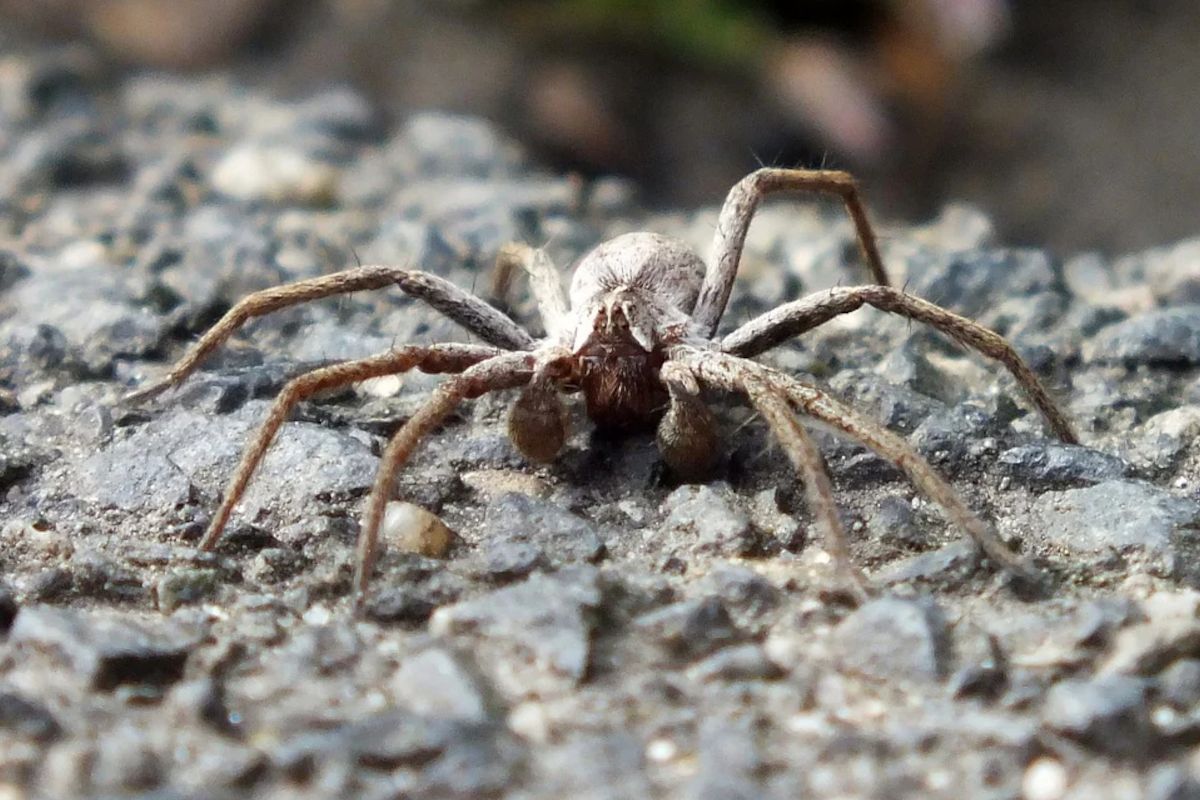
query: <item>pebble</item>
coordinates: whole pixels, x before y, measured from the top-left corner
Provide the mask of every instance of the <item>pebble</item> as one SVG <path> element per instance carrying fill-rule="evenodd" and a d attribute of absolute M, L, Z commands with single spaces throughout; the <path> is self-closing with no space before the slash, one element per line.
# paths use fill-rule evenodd
<path fill-rule="evenodd" d="M 876 680 L 896 682 L 929 683 L 940 681 L 948 675 L 951 657 L 949 632 L 941 611 L 931 598 L 906 599 L 895 597 L 881 597 L 867 603 L 847 617 L 833 630 L 831 642 L 835 656 L 844 669 Z"/>
<path fill-rule="evenodd" d="M 554 565 L 599 561 L 606 553 L 606 536 L 611 535 L 605 528 L 548 500 L 510 491 L 488 504 L 479 534 L 483 543 L 489 570 L 498 575 L 521 573 L 541 561 Z"/>
<path fill-rule="evenodd" d="M 232 198 L 244 201 L 283 204 L 328 205 L 334 201 L 337 189 L 338 173 L 334 167 L 313 158 L 298 148 L 282 144 L 256 143 L 245 143 L 232 148 L 216 165 L 211 176 L 212 185 L 218 191 Z"/>
<path fill-rule="evenodd" d="M 21 609 L 9 634 L 9 642 L 15 646 L 59 653 L 72 670 L 99 691 L 110 691 L 121 684 L 137 683 L 164 686 L 181 679 L 188 655 L 197 643 L 196 635 L 180 626 L 167 622 L 144 621 L 136 622 L 111 613 L 79 611 L 41 606 L 32 606 Z"/>
<path fill-rule="evenodd" d="M 483 723 L 493 716 L 492 702 L 476 669 L 467 663 L 465 658 L 444 648 L 433 647 L 405 658 L 391 681 L 393 693 L 400 705 L 410 711 L 423 716 L 469 722 Z"/>
<path fill-rule="evenodd" d="M 1066 767 L 1058 760 L 1048 757 L 1040 757 L 1033 761 L 1026 770 L 1022 778 L 1021 787 L 1024 800 L 1059 800 L 1065 795 L 1069 785 L 1069 776 Z"/>
<path fill-rule="evenodd" d="M 1188 710 L 1200 702 L 1200 658 L 1183 658 L 1174 662 L 1160 673 L 1155 681 L 1160 698 L 1180 710 Z"/>
<path fill-rule="evenodd" d="M 1042 488 L 1053 486 L 1074 485 L 1090 485 L 1127 476 L 1132 472 L 1130 466 L 1119 458 L 1088 447 L 1046 441 L 1007 449 L 999 455 L 998 463 L 1002 472 L 1020 485 Z"/>
<path fill-rule="evenodd" d="M 705 597 L 671 604 L 636 618 L 636 625 L 656 639 L 671 657 L 685 661 L 691 661 L 741 640 L 745 636 L 737 627 L 724 603 L 717 597 Z"/>
<path fill-rule="evenodd" d="M 182 605 L 199 602 L 213 596 L 220 583 L 219 573 L 215 570 L 182 568 L 174 570 L 157 581 L 154 589 L 158 608 L 165 613 L 169 613 Z"/>
<path fill-rule="evenodd" d="M 1182 550 L 1194 537 L 1193 532 L 1200 521 L 1200 505 L 1145 482 L 1128 480 L 1107 480 L 1090 487 L 1043 493 L 1034 501 L 1030 514 L 1030 529 L 1033 536 L 1085 563 L 1100 563 L 1111 557 L 1113 553 L 1133 553 L 1147 560 L 1152 571 L 1167 575 L 1190 571 Z"/>
<path fill-rule="evenodd" d="M 660 530 L 661 535 L 680 542 L 684 547 L 695 552 L 731 556 L 744 555 L 754 551 L 759 546 L 758 535 L 751 524 L 750 517 L 737 498 L 727 488 L 717 489 L 709 485 L 686 484 L 673 491 L 663 503 L 662 510 L 666 516 Z"/>
<path fill-rule="evenodd" d="M 1052 730 L 1078 740 L 1090 747 L 1107 754 L 1130 757 L 1145 755 L 1153 746 L 1154 739 L 1150 724 L 1145 681 L 1138 678 L 1115 675 L 1110 675 L 1091 679 L 1068 679 L 1053 685 L 1047 693 L 1041 713 L 1044 723 Z"/>
<path fill-rule="evenodd" d="M 1104 328 L 1084 348 L 1085 359 L 1092 362 L 1111 362 L 1129 364 L 1154 364 L 1184 366 L 1200 364 L 1200 305 L 1184 305 L 1170 308 L 1151 310 Z"/>
<path fill-rule="evenodd" d="M 397 501 L 391 501 L 386 507 L 380 531 L 380 539 L 391 552 L 413 553 L 432 558 L 445 558 L 456 536 L 439 517 L 412 503 Z"/>
<path fill-rule="evenodd" d="M 533 694 L 544 691 L 557 692 L 582 680 L 591 661 L 591 635 L 596 623 L 595 612 L 601 601 L 598 573 L 594 567 L 586 565 L 565 568 L 552 575 L 534 574 L 521 583 L 499 589 L 459 603 L 438 609 L 430 620 L 430 630 L 437 635 L 460 636 L 491 648 L 494 658 L 481 657 L 481 666 L 504 673 L 491 676 L 501 691 L 517 695 Z"/>
<path fill-rule="evenodd" d="M 52 713 L 42 705 L 15 693 L 6 691 L 0 693 L 0 728 L 17 737 L 27 738 L 39 743 L 47 743 L 58 739 L 62 733 L 62 728 Z"/>

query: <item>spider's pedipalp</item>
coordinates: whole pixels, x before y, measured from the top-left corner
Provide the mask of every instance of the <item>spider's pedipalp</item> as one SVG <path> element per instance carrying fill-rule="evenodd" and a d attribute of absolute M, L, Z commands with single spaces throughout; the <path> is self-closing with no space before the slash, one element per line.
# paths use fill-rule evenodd
<path fill-rule="evenodd" d="M 403 347 L 383 354 L 324 367 L 296 377 L 287 384 L 277 398 L 255 437 L 247 447 L 225 491 L 221 505 L 212 519 L 199 544 L 200 550 L 211 550 L 217 545 L 234 508 L 243 495 L 252 477 L 282 425 L 297 404 L 315 394 L 373 378 L 396 374 L 416 369 L 430 373 L 458 373 L 503 352 L 491 347 L 465 344 L 444 344 L 425 347 L 421 346 Z"/>
<path fill-rule="evenodd" d="M 360 291 L 375 290 L 396 286 L 406 294 L 420 299 L 489 344 L 508 350 L 528 350 L 534 346 L 534 339 L 515 322 L 485 302 L 442 278 L 428 273 L 385 266 L 365 266 L 252 293 L 233 306 L 172 368 L 164 378 L 126 396 L 125 401 L 133 403 L 147 400 L 180 383 L 199 367 L 202 361 L 249 320 L 285 308 L 318 299 Z"/>
<path fill-rule="evenodd" d="M 800 412 L 831 427 L 860 442 L 900 469 L 918 489 L 942 508 L 952 523 L 967 533 L 987 555 L 1011 574 L 1032 585 L 1042 585 L 1042 574 L 1025 559 L 1007 547 L 991 527 L 971 511 L 957 493 L 905 440 L 883 427 L 863 417 L 818 389 L 758 363 L 729 354 L 680 348 L 671 357 L 691 367 L 702 380 L 732 391 L 749 375 L 779 392 Z"/>
<path fill-rule="evenodd" d="M 875 235 L 860 198 L 857 183 L 851 174 L 844 171 L 770 168 L 762 168 L 745 177 L 730 190 L 720 212 L 704 283 L 694 309 L 693 320 L 704 336 L 712 337 L 726 308 L 738 269 L 747 233 L 752 219 L 763 198 L 777 192 L 812 192 L 840 197 L 854 225 L 861 254 L 876 284 L 887 285 L 889 280 L 879 253 Z"/>
<path fill-rule="evenodd" d="M 463 400 L 472 399 L 493 391 L 521 387 L 530 381 L 537 366 L 537 356 L 533 351 L 501 354 L 476 364 L 441 384 L 411 418 L 395 433 L 384 451 L 374 484 L 368 499 L 358 539 L 354 577 L 352 587 L 355 608 L 361 610 L 378 551 L 379 530 L 386 506 L 391 497 L 398 471 L 411 456 L 422 439 L 447 418 Z"/>
<path fill-rule="evenodd" d="M 944 333 L 961 344 L 1003 364 L 1020 386 L 1056 436 L 1065 443 L 1077 444 L 1079 439 L 1067 417 L 1050 396 L 1038 377 L 1006 339 L 986 327 L 930 302 L 892 287 L 867 285 L 826 290 L 776 308 L 750 321 L 728 335 L 721 342 L 721 350 L 742 357 L 753 356 L 820 325 L 839 315 L 851 312 L 866 305 L 923 322 Z"/>
<path fill-rule="evenodd" d="M 685 481 L 698 481 L 709 477 L 719 454 L 719 439 L 716 419 L 701 397 L 700 388 L 692 371 L 681 364 L 669 361 L 660 368 L 660 377 L 668 389 L 669 405 L 657 428 L 656 443 L 664 461 L 675 475 Z"/>
<path fill-rule="evenodd" d="M 524 456 L 532 461 L 546 463 L 554 459 L 565 443 L 569 425 L 568 414 L 560 396 L 559 381 L 570 372 L 570 353 L 564 349 L 551 346 L 544 349 L 534 373 L 510 409 L 507 428 L 510 440 Z"/>

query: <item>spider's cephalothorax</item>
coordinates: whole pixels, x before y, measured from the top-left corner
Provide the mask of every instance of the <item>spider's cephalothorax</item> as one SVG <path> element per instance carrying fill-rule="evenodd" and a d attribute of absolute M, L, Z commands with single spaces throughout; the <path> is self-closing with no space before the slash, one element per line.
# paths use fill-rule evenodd
<path fill-rule="evenodd" d="M 539 340 L 493 306 L 432 274 L 386 266 L 362 267 L 255 293 L 237 304 L 159 381 L 132 395 L 141 400 L 180 383 L 247 319 L 310 300 L 356 291 L 394 287 L 431 305 L 488 344 L 405 345 L 379 355 L 316 369 L 288 383 L 242 459 L 200 545 L 212 549 L 276 433 L 297 403 L 322 391 L 373 378 L 413 370 L 452 374 L 396 433 L 385 450 L 360 531 L 354 586 L 356 605 L 361 606 L 377 554 L 379 528 L 399 470 L 415 449 L 462 401 L 501 389 L 522 388 L 510 413 L 509 432 L 518 449 L 534 460 L 553 459 L 565 442 L 568 418 L 560 394 L 582 391 L 588 415 L 600 427 L 627 432 L 657 426 L 657 441 L 667 465 L 684 479 L 700 478 L 713 461 L 718 443 L 714 419 L 701 397 L 705 387 L 743 396 L 765 421 L 802 477 L 810 510 L 824 531 L 824 545 L 845 585 L 861 597 L 868 583 L 852 563 L 821 455 L 799 419 L 808 417 L 853 437 L 895 464 L 996 562 L 1017 576 L 1037 576 L 1026 560 L 1012 552 L 905 440 L 840 403 L 825 392 L 750 358 L 864 304 L 923 322 L 1006 366 L 1052 429 L 1065 442 L 1077 441 L 1071 425 L 1015 350 L 997 334 L 950 311 L 888 286 L 874 237 L 851 175 L 837 171 L 761 169 L 734 185 L 721 211 L 707 263 L 681 242 L 652 233 L 629 233 L 597 246 L 577 265 L 567 300 L 557 272 L 542 252 L 517 245 L 501 255 L 527 270 L 547 334 Z M 815 293 L 770 310 L 719 339 L 713 337 L 732 290 L 748 226 L 762 197 L 775 192 L 804 190 L 839 196 L 850 215 L 874 283 Z"/>
<path fill-rule="evenodd" d="M 582 259 L 573 276 L 570 291 L 571 311 L 560 334 L 562 344 L 573 354 L 574 375 L 585 398 L 588 416 L 600 427 L 621 431 L 644 429 L 656 423 L 666 410 L 667 390 L 658 374 L 669 347 L 686 342 L 691 328 L 690 317 L 706 271 L 702 259 L 680 241 L 651 233 L 630 233 L 599 245 Z"/>

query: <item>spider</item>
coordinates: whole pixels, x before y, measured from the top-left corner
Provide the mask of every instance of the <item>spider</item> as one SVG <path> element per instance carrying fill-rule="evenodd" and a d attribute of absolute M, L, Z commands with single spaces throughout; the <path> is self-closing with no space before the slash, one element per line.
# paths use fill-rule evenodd
<path fill-rule="evenodd" d="M 253 293 L 234 305 L 160 380 L 128 396 L 142 401 L 182 382 L 247 320 L 290 306 L 342 293 L 395 287 L 431 306 L 485 342 L 400 346 L 382 354 L 314 369 L 288 382 L 248 446 L 198 547 L 205 551 L 216 547 L 234 508 L 285 419 L 298 403 L 316 393 L 410 370 L 449 375 L 385 446 L 357 541 L 352 589 L 355 610 L 363 607 L 379 548 L 380 525 L 399 471 L 420 443 L 462 402 L 494 391 L 521 388 L 507 418 L 510 438 L 526 458 L 543 463 L 554 458 L 565 442 L 568 424 L 562 393 L 582 392 L 587 414 L 599 428 L 629 432 L 657 427 L 657 445 L 666 464 L 684 479 L 698 479 L 713 464 L 718 448 L 716 421 L 700 397 L 705 388 L 741 395 L 766 422 L 803 481 L 807 501 L 839 578 L 858 600 L 869 594 L 871 584 L 852 562 L 822 456 L 798 417 L 809 417 L 859 441 L 896 466 L 993 560 L 1016 577 L 1038 582 L 1039 570 L 1009 547 L 902 438 L 851 409 L 820 389 L 750 359 L 864 304 L 922 322 L 1007 367 L 1058 439 L 1076 444 L 1074 429 L 1030 368 L 1001 335 L 936 305 L 890 286 L 854 177 L 843 171 L 763 168 L 745 177 L 731 189 L 720 212 L 709 263 L 678 240 L 648 232 L 628 233 L 598 245 L 580 260 L 566 294 L 556 270 L 542 251 L 517 245 L 503 252 L 527 271 L 547 335 L 538 340 L 492 305 L 433 274 L 388 266 L 364 266 Z M 804 191 L 840 198 L 855 227 L 858 245 L 875 283 L 820 291 L 776 307 L 719 339 L 714 334 L 730 297 L 749 225 L 761 201 L 769 194 Z"/>

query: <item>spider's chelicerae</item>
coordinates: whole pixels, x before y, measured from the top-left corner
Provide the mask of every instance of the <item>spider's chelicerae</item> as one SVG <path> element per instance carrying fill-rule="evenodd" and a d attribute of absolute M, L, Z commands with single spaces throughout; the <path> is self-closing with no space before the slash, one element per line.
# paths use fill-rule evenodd
<path fill-rule="evenodd" d="M 366 266 L 254 293 L 235 305 L 160 381 L 133 394 L 141 400 L 180 383 L 245 321 L 285 307 L 329 296 L 393 286 L 425 302 L 488 344 L 403 345 L 383 354 L 315 369 L 288 382 L 246 451 L 199 546 L 212 549 L 274 437 L 296 403 L 319 392 L 409 370 L 452 374 L 395 434 L 384 451 L 359 534 L 353 590 L 361 608 L 377 554 L 380 525 L 398 471 L 417 447 L 461 402 L 496 390 L 522 388 L 509 416 L 509 435 L 522 454 L 538 462 L 553 459 L 566 439 L 567 421 L 561 393 L 582 391 L 588 416 L 599 426 L 625 431 L 657 426 L 657 442 L 664 461 L 684 478 L 700 477 L 715 459 L 718 439 L 712 415 L 700 398 L 706 387 L 742 396 L 765 420 L 803 479 L 810 510 L 823 529 L 825 548 L 850 589 L 861 597 L 868 585 L 851 561 L 822 457 L 798 417 L 815 419 L 862 443 L 896 465 L 997 563 L 1017 576 L 1036 578 L 1035 568 L 1012 550 L 902 438 L 860 415 L 820 389 L 750 359 L 837 316 L 868 305 L 925 323 L 1006 366 L 1059 439 L 1077 442 L 1071 425 L 1031 370 L 1002 336 L 950 311 L 891 287 L 853 178 L 841 171 L 770 169 L 756 170 L 733 187 L 721 211 L 708 264 L 681 242 L 655 233 L 630 233 L 600 244 L 581 260 L 565 295 L 557 272 L 542 253 L 525 247 L 511 250 L 528 272 L 547 335 L 538 340 L 499 310 L 436 275 L 388 266 Z M 840 197 L 855 225 L 858 242 L 875 284 L 820 291 L 777 307 L 719 339 L 713 337 L 729 299 L 749 224 L 763 196 L 785 191 L 809 191 Z"/>

